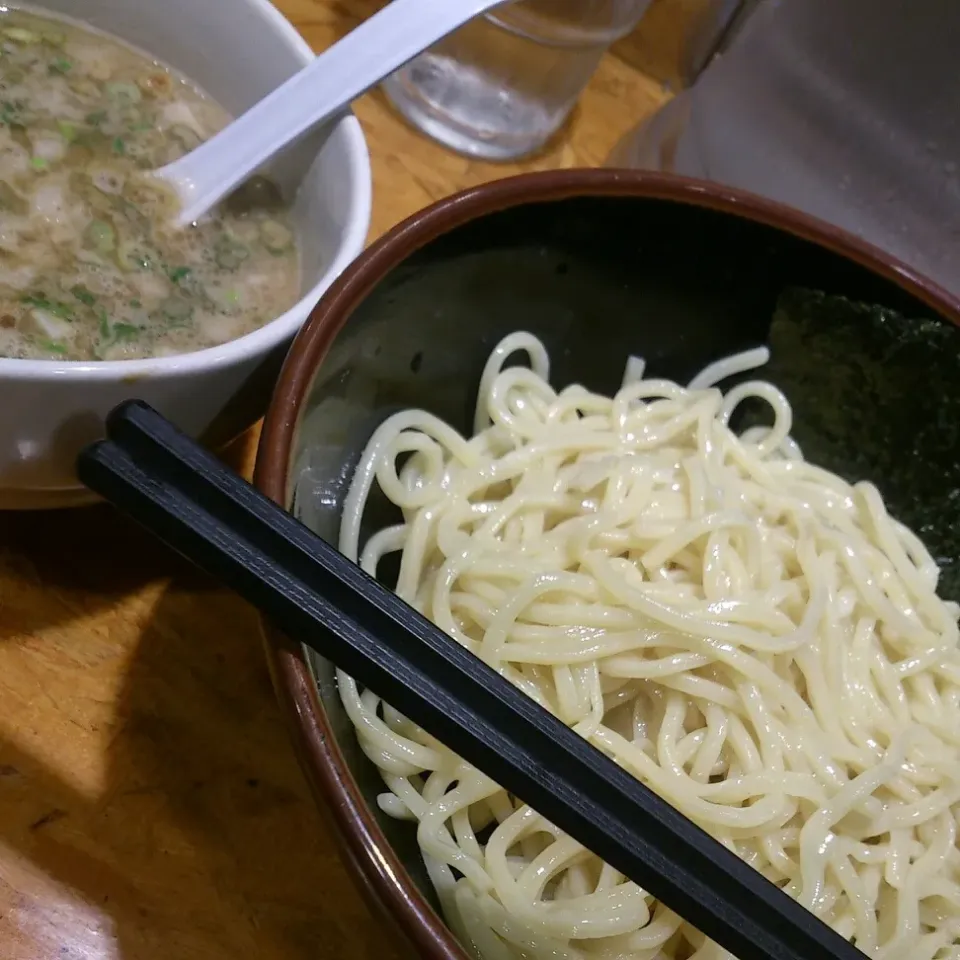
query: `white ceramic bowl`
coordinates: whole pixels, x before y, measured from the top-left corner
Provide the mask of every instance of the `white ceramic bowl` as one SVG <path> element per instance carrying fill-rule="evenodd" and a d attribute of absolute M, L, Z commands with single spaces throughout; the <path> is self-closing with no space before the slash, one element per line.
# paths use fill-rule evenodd
<path fill-rule="evenodd" d="M 0 510 L 78 505 L 93 498 L 75 479 L 73 465 L 78 449 L 101 433 L 104 414 L 124 399 L 139 396 L 193 435 L 215 445 L 231 439 L 261 416 L 286 347 L 326 288 L 364 247 L 370 217 L 371 181 L 368 151 L 357 119 L 350 113 L 295 146 L 278 164 L 274 173 L 286 189 L 298 189 L 294 213 L 300 228 L 303 265 L 302 300 L 289 311 L 253 333 L 218 347 L 176 357 L 95 363 L 0 359 Z M 312 52 L 295 28 L 266 0 L 45 0 L 42 9 L 80 20 L 128 41 L 182 71 L 235 115 L 252 105 L 312 59 Z"/>

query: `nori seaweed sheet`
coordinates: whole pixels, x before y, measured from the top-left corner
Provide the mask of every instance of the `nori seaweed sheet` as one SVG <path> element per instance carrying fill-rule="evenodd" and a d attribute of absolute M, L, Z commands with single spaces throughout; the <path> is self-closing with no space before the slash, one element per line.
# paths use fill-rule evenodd
<path fill-rule="evenodd" d="M 758 373 L 783 390 L 794 408 L 793 434 L 807 459 L 853 482 L 868 480 L 876 485 L 884 497 L 890 514 L 913 529 L 922 539 L 942 569 L 938 592 L 945 599 L 960 601 L 960 330 L 949 322 L 904 316 L 888 309 L 814 291 L 791 289 L 782 294 L 770 330 L 771 363 Z M 757 407 L 745 406 L 737 429 L 766 420 Z"/>

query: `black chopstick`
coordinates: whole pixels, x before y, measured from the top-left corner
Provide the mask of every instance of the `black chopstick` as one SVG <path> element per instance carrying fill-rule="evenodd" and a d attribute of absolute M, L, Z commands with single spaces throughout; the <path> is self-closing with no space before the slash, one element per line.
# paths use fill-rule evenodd
<path fill-rule="evenodd" d="M 863 960 L 863 954 L 786 894 L 373 579 L 144 404 L 133 400 L 118 407 L 107 420 L 107 439 L 84 450 L 77 463 L 81 480 L 174 548 L 248 599 L 291 637 L 318 651 L 666 905 L 741 960 Z"/>

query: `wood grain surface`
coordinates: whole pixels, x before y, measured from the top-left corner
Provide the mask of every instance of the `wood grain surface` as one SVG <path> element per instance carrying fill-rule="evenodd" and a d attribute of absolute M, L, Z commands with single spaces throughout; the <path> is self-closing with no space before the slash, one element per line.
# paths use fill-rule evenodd
<path fill-rule="evenodd" d="M 0 960 L 356 960 L 393 957 L 387 937 L 368 915 L 307 792 L 279 718 L 265 667 L 255 614 L 244 603 L 214 585 L 104 507 L 73 512 L 0 515 Z M 355 106 L 373 153 L 374 237 L 417 209 L 456 190 L 521 170 L 601 164 L 620 135 L 653 109 L 666 95 L 658 83 L 638 72 L 676 45 L 676 10 L 694 0 L 660 0 L 645 29 L 607 56 L 569 125 L 545 153 L 519 166 L 470 162 L 431 143 L 395 118 L 378 92 Z M 280 0 L 279 5 L 318 50 L 348 31 L 379 5 L 373 0 Z M 257 437 L 254 430 L 229 452 L 237 468 L 248 472 Z"/>

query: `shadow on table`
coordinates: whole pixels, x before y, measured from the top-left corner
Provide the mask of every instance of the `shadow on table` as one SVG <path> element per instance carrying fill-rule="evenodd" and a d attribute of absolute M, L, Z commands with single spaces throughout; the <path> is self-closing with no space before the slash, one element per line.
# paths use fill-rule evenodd
<path fill-rule="evenodd" d="M 53 925 L 62 960 L 115 955 L 109 950 L 90 954 L 82 942 L 84 925 L 51 919 L 72 896 L 97 909 L 122 960 L 176 960 L 181 957 L 314 960 L 318 957 L 390 958 L 385 935 L 369 918 L 335 853 L 309 796 L 281 723 L 263 659 L 255 614 L 235 598 L 212 587 L 203 606 L 196 604 L 199 573 L 179 575 L 158 604 L 127 669 L 110 726 L 102 788 L 93 799 L 79 795 L 13 742 L 0 742 L 0 842 L 25 862 L 19 881 L 0 862 L 0 876 L 19 891 L 22 908 Z M 0 940 L 17 937 L 17 909 L 0 921 Z M 50 881 L 69 890 L 64 895 L 39 892 Z"/>
<path fill-rule="evenodd" d="M 147 539 L 140 528 L 105 504 L 80 509 L 27 512 L 0 512 L 0 576 L 8 588 L 0 599 L 0 642 L 10 636 L 28 636 L 112 608 L 123 598 L 148 583 L 187 570 L 189 566 L 178 557 L 150 542 L 149 549 L 144 546 Z M 222 452 L 223 461 L 240 472 L 252 461 L 257 436 L 249 431 Z"/>
<path fill-rule="evenodd" d="M 12 724 L 8 740 L 0 732 L 0 909 L 0 944 L 14 945 L 21 960 L 177 960 L 181 958 L 287 960 L 391 958 L 385 934 L 372 922 L 336 854 L 297 765 L 270 686 L 254 611 L 105 506 L 57 513 L 0 515 L 0 584 L 0 641 L 24 644 L 24 654 L 12 650 L 11 664 L 30 671 L 43 712 L 43 732 L 62 726 L 50 743 L 39 742 L 30 722 L 30 683 L 12 685 L 4 696 L 24 698 L 5 716 Z M 158 586 L 131 615 L 144 617 L 134 650 L 114 643 L 99 629 L 74 631 L 83 647 L 72 650 L 60 631 L 65 625 L 113 608 L 151 583 Z M 83 796 L 61 778 L 42 757 L 57 754 L 56 769 L 68 771 L 72 737 L 84 781 L 95 783 L 98 764 L 104 771 L 92 796 Z M 225 456 L 234 467 L 250 461 L 249 437 Z M 109 684 L 115 676 L 123 685 L 114 695 Z M 112 665 L 109 658 L 128 656 L 131 661 Z M 86 686 L 87 670 L 100 671 Z"/>

